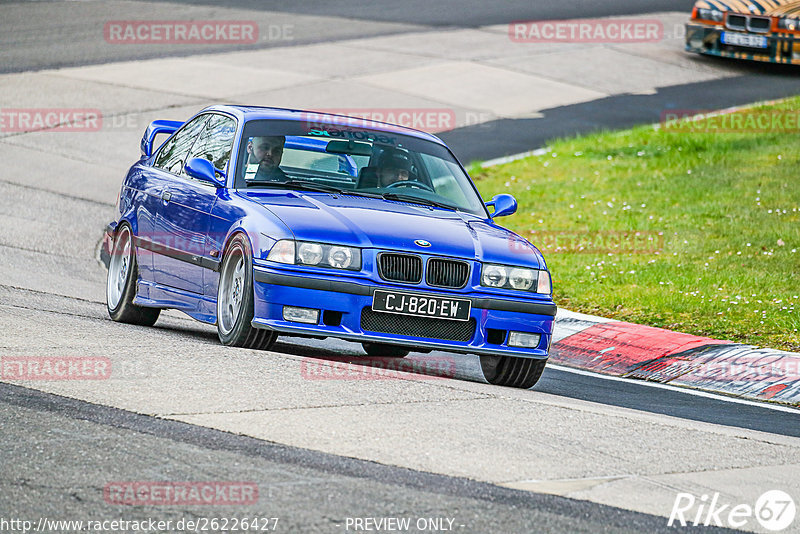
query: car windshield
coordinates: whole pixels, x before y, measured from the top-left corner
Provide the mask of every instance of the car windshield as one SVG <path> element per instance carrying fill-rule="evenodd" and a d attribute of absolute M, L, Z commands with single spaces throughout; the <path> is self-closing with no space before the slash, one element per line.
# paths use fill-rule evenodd
<path fill-rule="evenodd" d="M 299 121 L 255 120 L 245 124 L 238 157 L 236 188 L 279 188 L 352 194 L 420 204 L 467 212 L 482 217 L 487 217 L 486 209 L 472 182 L 449 151 L 440 144 L 410 136 L 366 128 L 355 124 L 344 126 L 339 124 Z"/>

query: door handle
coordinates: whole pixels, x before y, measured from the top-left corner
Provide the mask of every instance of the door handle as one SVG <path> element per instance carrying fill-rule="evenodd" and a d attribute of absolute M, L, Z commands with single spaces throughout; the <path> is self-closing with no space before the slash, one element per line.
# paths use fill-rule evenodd
<path fill-rule="evenodd" d="M 164 192 L 163 190 L 161 197 L 164 202 L 169 202 L 171 199 L 171 193 L 169 190 L 165 190 Z"/>

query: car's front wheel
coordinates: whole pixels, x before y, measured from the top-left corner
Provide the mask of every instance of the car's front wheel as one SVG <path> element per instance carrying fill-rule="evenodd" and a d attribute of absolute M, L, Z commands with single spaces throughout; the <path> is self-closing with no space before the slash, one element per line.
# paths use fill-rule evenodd
<path fill-rule="evenodd" d="M 269 330 L 253 328 L 251 324 L 254 316 L 254 299 L 252 257 L 248 241 L 242 234 L 238 234 L 231 239 L 221 264 L 217 301 L 217 325 L 219 338 L 224 345 L 238 347 L 267 350 L 273 343 L 277 337 L 275 332 Z"/>
<path fill-rule="evenodd" d="M 539 380 L 546 365 L 546 360 L 541 360 L 503 356 L 480 356 L 482 370 L 487 381 L 494 385 L 525 389 L 533 387 Z"/>
<path fill-rule="evenodd" d="M 152 326 L 157 320 L 161 310 L 157 308 L 152 308 L 135 305 L 133 301 L 136 295 L 136 285 L 138 278 L 138 270 L 132 232 L 129 224 L 123 223 L 115 234 L 108 270 L 106 294 L 107 300 L 107 308 L 109 315 L 114 321 L 145 326 Z"/>

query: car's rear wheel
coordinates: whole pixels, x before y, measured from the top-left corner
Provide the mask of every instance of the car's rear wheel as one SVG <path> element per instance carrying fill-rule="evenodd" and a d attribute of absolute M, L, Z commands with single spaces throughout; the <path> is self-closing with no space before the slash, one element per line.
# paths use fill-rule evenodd
<path fill-rule="evenodd" d="M 410 351 L 400 346 L 378 343 L 370 343 L 364 342 L 362 346 L 365 352 L 372 357 L 380 357 L 403 358 L 407 356 Z"/>
<path fill-rule="evenodd" d="M 248 241 L 242 234 L 238 234 L 231 239 L 222 261 L 217 300 L 217 325 L 219 338 L 224 345 L 238 347 L 267 350 L 274 342 L 277 336 L 275 332 L 269 330 L 253 328 L 251 324 L 254 316 L 254 299 L 252 257 Z"/>
<path fill-rule="evenodd" d="M 128 224 L 123 223 L 115 234 L 109 265 L 106 292 L 108 313 L 112 320 L 119 322 L 147 326 L 152 326 L 157 320 L 161 310 L 157 308 L 152 308 L 135 305 L 133 301 L 136 295 L 136 283 L 138 279 L 138 269 L 132 231 Z"/>
<path fill-rule="evenodd" d="M 480 356 L 482 370 L 487 381 L 494 385 L 525 389 L 533 387 L 539 380 L 548 361 L 506 356 Z"/>

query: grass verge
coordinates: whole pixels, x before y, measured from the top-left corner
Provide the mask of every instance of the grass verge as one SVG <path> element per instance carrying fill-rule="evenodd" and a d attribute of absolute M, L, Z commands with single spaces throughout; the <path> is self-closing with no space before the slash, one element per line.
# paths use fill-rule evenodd
<path fill-rule="evenodd" d="M 668 128 L 640 127 L 625 131 L 600 133 L 552 142 L 549 153 L 486 169 L 473 164 L 471 173 L 485 199 L 500 193 L 512 193 L 520 203 L 517 215 L 498 221 L 531 241 L 541 249 L 553 274 L 556 304 L 572 310 L 736 342 L 800 351 L 800 132 L 796 120 L 800 113 L 800 97 L 742 112 L 752 114 L 721 133 L 719 119 Z M 770 127 L 759 126 L 759 115 L 773 117 Z M 783 120 L 779 125 L 792 132 L 770 130 L 777 116 Z"/>

